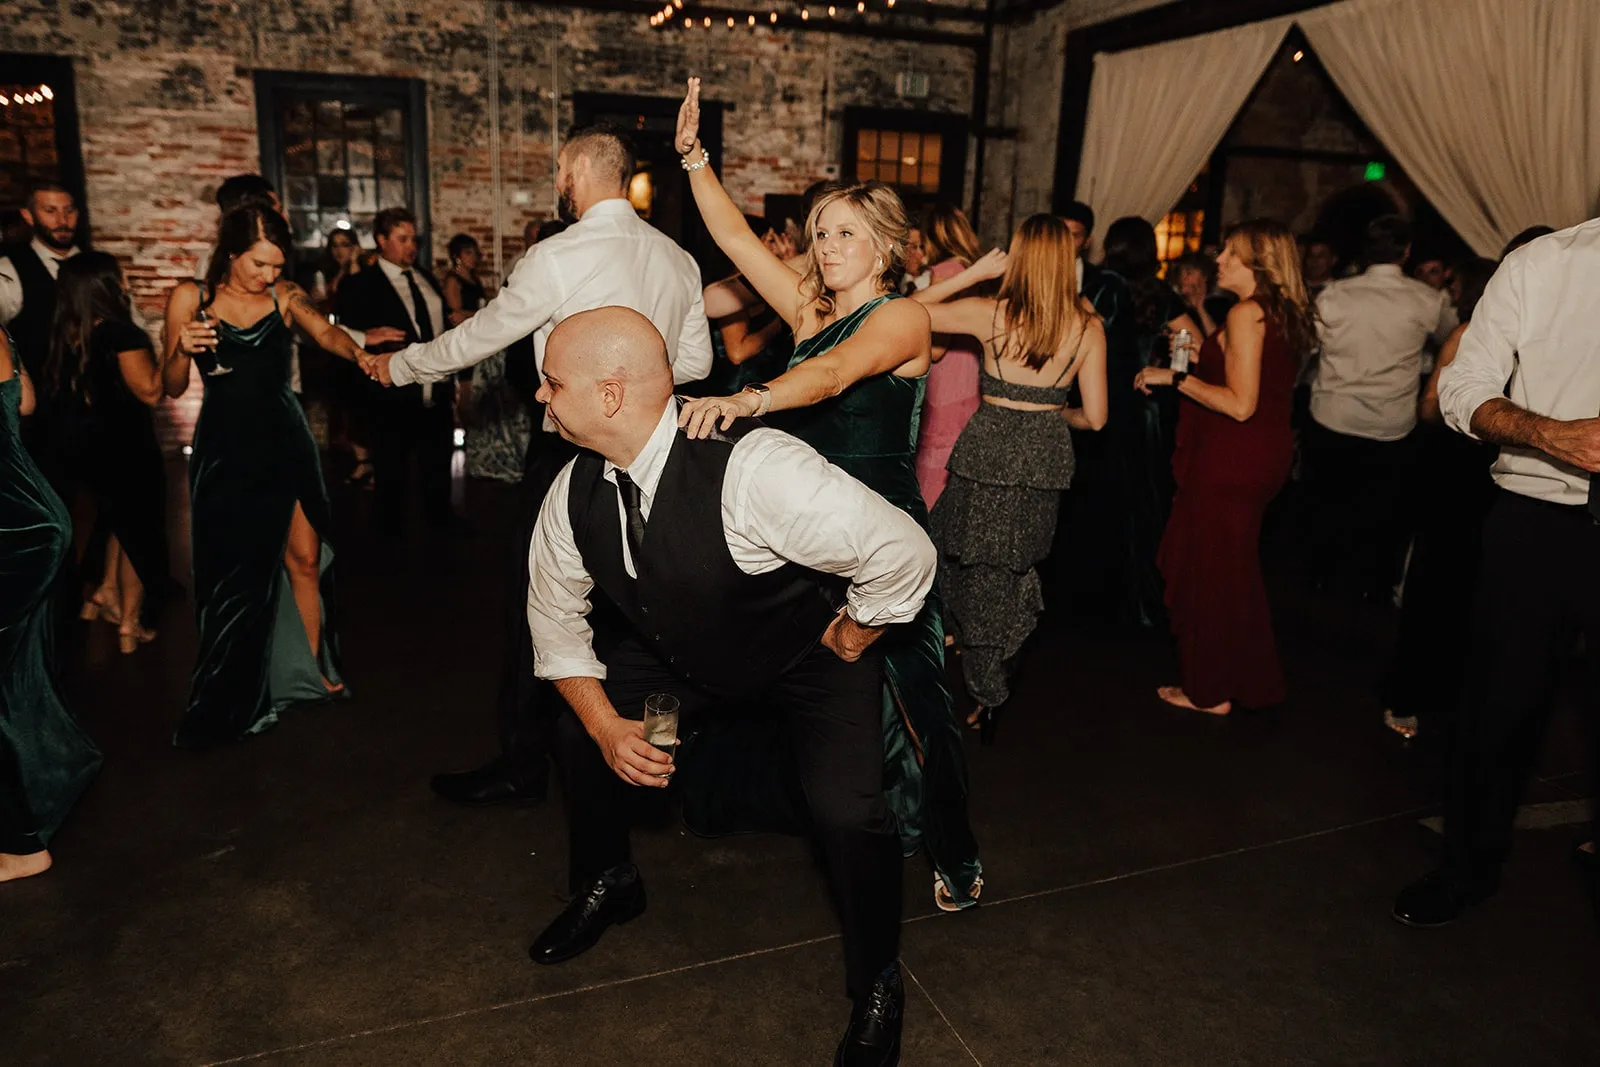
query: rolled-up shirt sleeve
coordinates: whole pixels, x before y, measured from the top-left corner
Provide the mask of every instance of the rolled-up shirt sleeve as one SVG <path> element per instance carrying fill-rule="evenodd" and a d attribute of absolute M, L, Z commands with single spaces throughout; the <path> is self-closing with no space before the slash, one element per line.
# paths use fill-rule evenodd
<path fill-rule="evenodd" d="M 750 433 L 735 446 L 729 463 L 722 501 L 725 535 L 730 551 L 741 568 L 753 574 L 790 562 L 850 579 L 846 611 L 858 624 L 875 627 L 912 621 L 922 608 L 934 581 L 938 556 L 929 537 L 912 517 L 825 459 L 806 443 L 776 430 L 764 429 Z"/>
<path fill-rule="evenodd" d="M 388 369 L 396 386 L 441 381 L 457 371 L 479 363 L 544 326 L 556 312 L 561 295 L 544 263 L 549 259 L 536 250 L 522 259 L 513 270 L 504 289 L 466 322 L 443 333 L 430 342 L 408 346 L 395 354 Z"/>
<path fill-rule="evenodd" d="M 1521 336 L 1521 306 L 1522 256 L 1514 254 L 1503 263 L 1492 277 L 1474 311 L 1469 325 L 1462 337 L 1456 358 L 1441 371 L 1438 385 L 1440 410 L 1448 426 L 1472 437 L 1471 420 L 1476 410 L 1488 401 L 1502 397 L 1515 368 L 1515 358 Z"/>
<path fill-rule="evenodd" d="M 568 499 L 573 467 L 570 462 L 556 479 L 541 508 L 530 545 L 527 615 L 533 644 L 535 675 L 548 681 L 574 677 L 606 678 L 606 669 L 594 654 L 592 629 L 587 619 L 591 609 L 590 596 L 594 583 L 575 544 L 568 512 Z"/>
<path fill-rule="evenodd" d="M 700 276 L 696 267 L 692 274 L 694 288 L 691 306 L 682 325 L 676 357 L 672 362 L 674 384 L 678 385 L 702 380 L 710 374 L 713 364 L 709 322 L 705 312 L 702 288 L 699 284 Z"/>

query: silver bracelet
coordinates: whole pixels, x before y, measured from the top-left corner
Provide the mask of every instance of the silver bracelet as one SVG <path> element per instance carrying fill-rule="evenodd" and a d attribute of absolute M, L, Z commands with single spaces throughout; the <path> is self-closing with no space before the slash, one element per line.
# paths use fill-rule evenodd
<path fill-rule="evenodd" d="M 703 145 L 700 146 L 700 158 L 698 162 L 690 163 L 686 155 L 680 158 L 680 162 L 683 170 L 687 172 L 694 172 L 709 166 L 709 154 Z"/>

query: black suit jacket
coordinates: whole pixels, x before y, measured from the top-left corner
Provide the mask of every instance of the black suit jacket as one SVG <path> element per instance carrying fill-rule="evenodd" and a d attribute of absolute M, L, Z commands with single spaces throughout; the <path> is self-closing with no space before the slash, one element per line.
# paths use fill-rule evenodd
<path fill-rule="evenodd" d="M 394 351 L 420 341 L 410 317 L 389 279 L 378 265 L 373 265 L 348 278 L 340 284 L 335 309 L 340 324 L 363 331 L 381 327 L 392 327 L 405 331 L 405 341 L 369 347 L 369 351 Z M 390 387 L 384 391 L 406 405 L 421 404 L 421 385 Z M 454 401 L 454 380 L 447 380 L 434 385 L 435 404 L 448 405 Z M 432 274 L 421 268 L 413 268 L 416 274 L 442 295 L 441 288 Z M 448 326 L 444 323 L 433 323 L 435 338 Z"/>

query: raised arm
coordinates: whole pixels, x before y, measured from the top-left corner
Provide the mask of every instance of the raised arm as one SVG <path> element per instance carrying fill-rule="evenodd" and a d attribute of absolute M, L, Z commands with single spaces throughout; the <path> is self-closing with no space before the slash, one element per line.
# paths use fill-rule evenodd
<path fill-rule="evenodd" d="M 291 324 L 300 329 L 318 346 L 350 362 L 361 364 L 365 353 L 347 333 L 331 324 L 317 309 L 306 292 L 294 282 L 280 281 L 277 285 L 279 305 L 286 309 Z"/>
<path fill-rule="evenodd" d="M 935 305 L 951 299 L 973 285 L 1003 276 L 1008 260 L 1007 252 L 999 249 L 993 249 L 959 273 L 945 280 L 934 283 L 912 294 L 911 299 L 926 305 Z"/>
<path fill-rule="evenodd" d="M 690 78 L 686 95 L 680 110 L 675 145 L 690 167 L 689 183 L 697 205 L 710 234 L 746 280 L 793 329 L 807 301 L 802 292 L 802 275 L 788 266 L 767 248 L 745 222 L 743 214 L 728 195 L 718 179 L 698 138 L 700 78 Z"/>
<path fill-rule="evenodd" d="M 936 334 L 966 335 L 986 339 L 991 336 L 995 323 L 997 302 L 992 299 L 981 297 L 972 297 L 945 303 L 923 304 L 929 316 L 932 332 Z"/>
<path fill-rule="evenodd" d="M 192 359 L 197 352 L 216 347 L 216 331 L 211 327 L 194 321 L 200 302 L 200 287 L 192 281 L 181 283 L 170 292 L 166 308 L 162 341 L 162 353 L 159 366 L 165 396 L 176 398 L 183 395 L 189 384 Z"/>
<path fill-rule="evenodd" d="M 872 312 L 853 336 L 824 354 L 807 359 L 767 384 L 766 397 L 748 390 L 729 397 L 702 398 L 683 403 L 679 423 L 694 439 L 707 437 L 716 429 L 728 429 L 737 418 L 763 415 L 773 411 L 808 407 L 839 394 L 858 381 L 880 374 L 901 373 L 910 376 L 925 374 L 930 363 L 931 331 L 927 311 L 911 300 L 891 300 Z"/>
<path fill-rule="evenodd" d="M 19 406 L 19 414 L 25 416 L 33 414 L 35 406 L 35 396 L 31 380 L 22 366 L 15 358 L 6 333 L 0 329 L 0 381 L 9 380 L 14 373 L 21 378 Z"/>

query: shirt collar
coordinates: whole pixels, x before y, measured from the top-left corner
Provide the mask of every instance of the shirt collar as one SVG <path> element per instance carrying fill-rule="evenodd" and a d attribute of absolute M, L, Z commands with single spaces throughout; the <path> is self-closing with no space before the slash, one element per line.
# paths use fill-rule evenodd
<path fill-rule="evenodd" d="M 608 216 L 637 215 L 630 201 L 625 198 L 618 197 L 600 201 L 590 206 L 581 216 L 580 221 L 586 221 L 592 218 Z"/>
<path fill-rule="evenodd" d="M 64 252 L 57 251 L 35 236 L 31 242 L 31 247 L 41 260 L 52 259 L 59 261 L 73 257 L 79 253 L 79 249 L 75 244 Z"/>
<path fill-rule="evenodd" d="M 410 270 L 415 271 L 415 267 L 404 268 L 380 256 L 378 260 L 379 265 L 384 274 L 393 281 L 401 280 L 405 271 Z"/>
<path fill-rule="evenodd" d="M 1383 263 L 1369 265 L 1366 269 L 1365 273 L 1376 276 L 1404 277 L 1404 272 L 1401 264 Z"/>
<path fill-rule="evenodd" d="M 661 478 L 667 459 L 678 433 L 679 406 L 677 398 L 672 396 L 667 404 L 659 422 L 644 446 L 626 469 L 631 480 L 638 486 L 645 502 L 651 501 Z M 606 461 L 604 475 L 608 481 L 615 482 L 616 465 Z"/>

